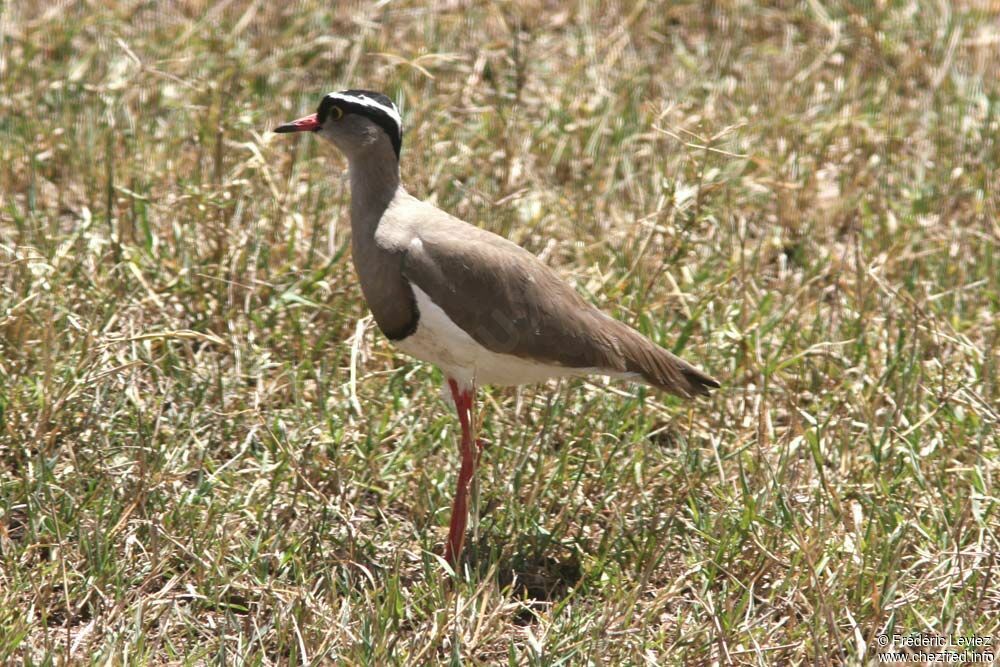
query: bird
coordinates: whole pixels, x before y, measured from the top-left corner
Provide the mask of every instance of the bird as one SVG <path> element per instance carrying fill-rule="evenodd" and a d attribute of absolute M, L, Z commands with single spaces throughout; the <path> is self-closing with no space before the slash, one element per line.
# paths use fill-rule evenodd
<path fill-rule="evenodd" d="M 459 219 L 411 195 L 402 184 L 399 169 L 404 126 L 398 106 L 384 93 L 354 89 L 325 94 L 316 112 L 274 128 L 275 133 L 311 132 L 335 146 L 348 160 L 352 258 L 364 298 L 379 329 L 395 347 L 416 359 L 436 365 L 442 372 L 461 426 L 461 463 L 443 558 L 454 567 L 462 555 L 468 512 L 467 497 L 483 445 L 473 435 L 475 388 L 487 385 L 509 386 L 541 383 L 554 378 L 596 374 L 643 383 L 682 398 L 700 397 L 721 386 L 716 379 L 589 303 L 535 255 L 503 237 Z"/>

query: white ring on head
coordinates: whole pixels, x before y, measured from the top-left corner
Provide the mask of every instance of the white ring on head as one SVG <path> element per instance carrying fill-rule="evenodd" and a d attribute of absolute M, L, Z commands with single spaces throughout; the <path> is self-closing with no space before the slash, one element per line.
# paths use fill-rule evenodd
<path fill-rule="evenodd" d="M 390 103 L 391 107 L 382 104 L 377 101 L 365 96 L 348 95 L 343 93 L 333 92 L 326 95 L 328 97 L 355 104 L 379 110 L 392 118 L 402 132 L 402 124 L 401 117 L 395 105 Z"/>

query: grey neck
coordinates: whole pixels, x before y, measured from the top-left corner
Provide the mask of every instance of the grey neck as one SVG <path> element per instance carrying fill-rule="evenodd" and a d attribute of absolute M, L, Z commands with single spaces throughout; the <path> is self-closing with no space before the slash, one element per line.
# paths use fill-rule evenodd
<path fill-rule="evenodd" d="M 352 256 L 362 291 L 380 329 L 392 340 L 405 339 L 416 330 L 419 317 L 412 290 L 402 272 L 402 254 L 396 249 L 379 244 L 376 233 L 387 209 L 400 190 L 398 158 L 387 139 L 369 147 L 364 153 L 348 157 L 351 187 Z"/>
<path fill-rule="evenodd" d="M 349 168 L 351 187 L 351 217 L 353 234 L 357 243 L 362 238 L 374 236 L 375 230 L 383 214 L 395 195 L 400 185 L 399 166 L 396 155 L 388 141 L 379 141 L 360 154 L 349 158 Z"/>

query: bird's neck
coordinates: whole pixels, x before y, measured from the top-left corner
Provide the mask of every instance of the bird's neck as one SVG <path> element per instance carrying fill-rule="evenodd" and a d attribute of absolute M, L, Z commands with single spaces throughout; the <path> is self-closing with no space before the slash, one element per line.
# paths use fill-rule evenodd
<path fill-rule="evenodd" d="M 401 339 L 413 334 L 418 319 L 412 290 L 402 273 L 401 255 L 398 248 L 391 248 L 379 243 L 377 233 L 393 200 L 403 192 L 399 182 L 399 168 L 395 153 L 390 146 L 387 151 L 370 151 L 367 156 L 349 158 L 351 193 L 352 258 L 362 291 L 379 328 L 391 339 Z"/>
<path fill-rule="evenodd" d="M 398 160 L 390 146 L 388 150 L 374 150 L 350 160 L 349 167 L 351 190 L 351 211 L 352 229 L 355 236 L 372 237 L 382 216 L 394 197 L 400 185 Z"/>

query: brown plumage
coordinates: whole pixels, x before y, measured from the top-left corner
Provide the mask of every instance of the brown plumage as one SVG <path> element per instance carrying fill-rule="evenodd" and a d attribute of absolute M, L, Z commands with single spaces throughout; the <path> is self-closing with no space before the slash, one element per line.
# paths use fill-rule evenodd
<path fill-rule="evenodd" d="M 710 389 L 720 387 L 717 381 L 656 344 L 632 328 L 604 314 L 589 303 L 538 258 L 509 241 L 414 200 L 401 207 L 409 220 L 394 231 L 404 238 L 397 245 L 403 248 L 402 274 L 431 297 L 457 325 L 488 350 L 570 369 L 615 375 L 636 375 L 659 389 L 687 398 L 708 394 Z M 391 221 L 397 212 L 392 206 L 385 214 Z"/>
<path fill-rule="evenodd" d="M 476 384 L 527 384 L 567 375 L 602 374 L 641 381 L 687 399 L 721 386 L 716 380 L 588 303 L 535 256 L 503 238 L 462 221 L 409 195 L 400 184 L 398 161 L 402 144 L 402 123 L 397 107 L 383 94 L 354 90 L 326 95 L 317 113 L 278 127 L 277 132 L 311 131 L 336 145 L 350 161 L 352 249 L 361 289 L 379 327 L 399 348 L 442 369 L 460 419 L 462 459 L 445 556 L 453 565 L 461 553 L 465 530 L 467 490 L 476 468 L 473 405 Z"/>

